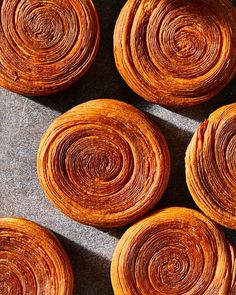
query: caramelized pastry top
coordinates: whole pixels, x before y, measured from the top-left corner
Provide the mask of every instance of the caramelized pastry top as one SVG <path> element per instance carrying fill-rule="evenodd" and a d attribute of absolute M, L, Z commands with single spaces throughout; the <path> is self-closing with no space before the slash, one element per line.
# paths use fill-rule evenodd
<path fill-rule="evenodd" d="M 179 295 L 183 294 L 188 295 L 208 295 L 217 294 L 228 295 L 231 289 L 232 276 L 235 259 L 231 258 L 231 251 L 223 233 L 213 222 L 204 215 L 192 209 L 174 207 L 161 210 L 153 214 L 138 222 L 129 228 L 119 241 L 112 260 L 111 271 L 111 277 L 114 293 L 116 295 L 146 295 L 155 294 L 164 295 L 168 294 Z"/>
<path fill-rule="evenodd" d="M 69 259 L 59 242 L 53 234 L 44 228 L 28 220 L 20 218 L 0 218 L 0 295 L 14 294 L 31 295 L 41 294 L 50 295 L 73 295 L 73 282 L 74 282 L 72 270 Z"/>
<path fill-rule="evenodd" d="M 38 155 L 38 176 L 44 191 L 51 201 L 66 214 L 80 222 L 98 226 L 107 227 L 120 226 L 133 221 L 151 209 L 158 201 L 166 188 L 170 171 L 170 158 L 168 149 L 165 139 L 157 127 L 140 111 L 132 106 L 120 101 L 105 99 L 100 99 L 87 102 L 77 106 L 55 120 L 48 129 L 41 140 Z"/>
<path fill-rule="evenodd" d="M 220 224 L 236 230 L 236 141 L 236 103 L 234 103 L 220 108 L 211 114 L 208 119 L 203 122 L 197 129 L 187 149 L 185 162 L 186 164 L 186 177 L 188 186 L 193 199 L 203 212 L 211 218 Z"/>
<path fill-rule="evenodd" d="M 0 35 L 0 86 L 4 87 L 14 92 L 32 96 L 49 94 L 66 88 L 83 75 L 87 70 L 93 61 L 98 50 L 100 35 L 99 23 L 97 13 L 91 0 L 46 0 L 42 1 L 28 0 L 13 0 L 9 1 L 3 0 L 0 3 L 1 12 Z"/>
<path fill-rule="evenodd" d="M 123 8 L 117 21 L 114 33 L 114 54 L 117 67 L 122 77 L 137 94 L 154 103 L 171 106 L 191 106 L 210 99 L 226 86 L 236 73 L 236 15 L 234 5 L 228 0 L 128 0 Z"/>

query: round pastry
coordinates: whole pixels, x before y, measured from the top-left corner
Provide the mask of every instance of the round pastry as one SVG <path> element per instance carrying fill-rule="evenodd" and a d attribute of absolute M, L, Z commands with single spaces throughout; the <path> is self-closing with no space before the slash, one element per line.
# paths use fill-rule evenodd
<path fill-rule="evenodd" d="M 38 294 L 53 295 L 73 295 L 73 285 L 74 279 L 70 262 L 64 250 L 54 235 L 44 228 L 30 221 L 19 218 L 0 218 L 0 295 L 15 294 L 27 294 L 34 295 Z"/>
<path fill-rule="evenodd" d="M 85 73 L 92 63 L 98 50 L 100 35 L 100 30 L 98 16 L 92 1 L 90 0 L 24 0 L 13 0 L 9 1 L 3 0 L 1 2 L 0 45 L 0 86 L 4 87 L 12 91 L 20 94 L 33 96 L 50 94 L 66 88 L 78 79 Z"/>
<path fill-rule="evenodd" d="M 214 96 L 223 89 L 236 73 L 236 24 L 235 20 L 236 16 L 235 9 L 229 0 L 154 0 L 128 0 L 123 8 L 117 21 L 114 33 L 114 53 L 116 65 L 121 75 L 128 85 L 139 95 L 151 102 L 169 106 L 191 106 L 206 101 Z"/>
<path fill-rule="evenodd" d="M 208 119 L 201 124 L 197 129 L 188 147 L 185 160 L 186 168 L 186 178 L 188 187 L 194 200 L 201 210 L 209 217 L 220 224 L 229 228 L 236 229 L 236 159 L 235 155 L 236 151 L 236 103 L 234 103 L 220 108 L 211 114 Z"/>
<path fill-rule="evenodd" d="M 111 268 L 111 277 L 113 289 L 115 295 L 144 295 L 157 294 L 164 295 L 169 294 L 202 295 L 200 294 L 209 295 L 215 294 L 228 295 L 231 289 L 232 273 L 231 253 L 228 244 L 223 233 L 212 221 L 202 214 L 192 209 L 174 207 L 161 210 L 140 221 L 129 228 L 119 241 L 113 256 Z"/>
<path fill-rule="evenodd" d="M 142 112 L 132 106 L 120 101 L 105 99 L 98 99 L 81 104 L 67 112 L 54 121 L 43 136 L 40 144 L 37 161 L 39 180 L 46 195 L 62 212 L 82 223 L 103 227 L 112 227 L 121 226 L 133 221 L 151 209 L 158 201 L 164 192 L 169 178 L 170 168 L 170 157 L 166 142 L 162 134 Z"/>

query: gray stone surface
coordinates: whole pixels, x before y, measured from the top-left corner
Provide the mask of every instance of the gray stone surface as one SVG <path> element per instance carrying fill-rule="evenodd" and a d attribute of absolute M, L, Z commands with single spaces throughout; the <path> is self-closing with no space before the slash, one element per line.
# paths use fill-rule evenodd
<path fill-rule="evenodd" d="M 76 278 L 75 294 L 86 295 L 108 295 L 113 294 L 110 283 L 109 273 L 110 263 L 114 249 L 120 236 L 126 228 L 111 230 L 102 230 L 80 224 L 70 219 L 57 210 L 45 197 L 38 182 L 36 172 L 36 155 L 40 139 L 50 123 L 59 115 L 73 106 L 90 99 L 103 97 L 110 98 L 116 98 L 130 103 L 145 111 L 155 120 L 167 139 L 170 149 L 173 163 L 170 181 L 165 194 L 156 208 L 178 205 L 196 208 L 186 186 L 184 171 L 184 154 L 191 137 L 199 123 L 206 118 L 212 111 L 221 106 L 235 101 L 236 95 L 236 84 L 235 80 L 219 95 L 206 104 L 190 109 L 171 110 L 143 101 L 127 87 L 118 74 L 115 68 L 112 51 L 112 32 L 116 18 L 125 1 L 96 0 L 95 3 L 99 11 L 102 24 L 102 41 L 100 51 L 95 63 L 87 74 L 70 88 L 58 94 L 37 98 L 23 97 L 0 88 L 0 216 L 21 216 L 32 220 L 54 231 L 68 252 L 73 264 Z M 236 231 L 225 230 L 228 236 L 236 242 Z"/>

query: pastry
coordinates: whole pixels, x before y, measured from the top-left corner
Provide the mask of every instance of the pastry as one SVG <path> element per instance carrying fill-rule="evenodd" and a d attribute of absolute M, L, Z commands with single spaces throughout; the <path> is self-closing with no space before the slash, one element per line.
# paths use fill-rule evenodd
<path fill-rule="evenodd" d="M 200 124 L 195 133 L 188 147 L 185 160 L 186 168 L 186 179 L 189 190 L 194 200 L 201 210 L 209 217 L 220 224 L 229 228 L 236 229 L 236 159 L 235 155 L 236 149 L 236 103 L 234 103 L 220 108 L 211 114 L 207 120 Z"/>
<path fill-rule="evenodd" d="M 229 246 L 231 257 L 232 270 L 231 273 L 232 279 L 231 286 L 230 290 L 229 295 L 235 295 L 236 293 L 236 251 L 233 245 L 231 244 L 233 243 L 229 243 Z"/>
<path fill-rule="evenodd" d="M 73 295 L 73 283 L 74 279 L 70 262 L 65 252 L 57 239 L 51 232 L 40 226 L 28 220 L 20 218 L 0 218 L 0 294 L 33 295 L 39 294 L 50 295 Z"/>
<path fill-rule="evenodd" d="M 236 73 L 236 15 L 234 5 L 228 0 L 128 0 L 124 6 L 118 18 L 114 33 L 114 55 L 117 68 L 124 80 L 136 93 L 151 102 L 169 106 L 190 106 L 201 103 L 213 97 L 223 89 Z"/>
<path fill-rule="evenodd" d="M 0 85 L 11 91 L 25 95 L 33 96 L 50 94 L 66 88 L 82 76 L 88 69 L 92 63 L 98 50 L 100 35 L 99 20 L 94 6 L 92 0 L 23 0 L 1 0 L 0 47 Z"/>
<path fill-rule="evenodd" d="M 117 227 L 131 222 L 147 212 L 156 204 L 161 197 L 166 187 L 169 178 L 170 168 L 170 158 L 168 149 L 165 139 L 157 127 L 140 111 L 132 106 L 120 101 L 105 99 L 99 99 L 80 104 L 55 120 L 48 129 L 41 140 L 37 159 L 38 175 L 42 188 L 50 200 L 63 212 L 79 222 L 102 227 Z"/>
<path fill-rule="evenodd" d="M 116 248 L 112 259 L 111 272 L 111 277 L 113 289 L 115 295 L 151 295 L 149 294 L 172 295 L 211 295 L 216 294 L 227 295 L 231 292 L 233 276 L 233 268 L 231 256 L 231 251 L 223 233 L 217 226 L 217 225 L 201 213 L 191 209 L 173 207 L 171 208 L 163 209 L 149 216 L 130 227 L 121 238 Z"/>

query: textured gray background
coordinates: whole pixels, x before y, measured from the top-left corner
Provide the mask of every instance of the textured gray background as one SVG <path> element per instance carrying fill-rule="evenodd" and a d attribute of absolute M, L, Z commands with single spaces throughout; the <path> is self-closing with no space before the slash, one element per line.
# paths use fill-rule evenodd
<path fill-rule="evenodd" d="M 172 110 L 145 102 L 130 90 L 121 79 L 115 68 L 112 50 L 112 37 L 115 21 L 125 1 L 96 0 L 95 3 L 99 11 L 102 28 L 102 38 L 101 47 L 97 58 L 90 70 L 81 80 L 65 91 L 51 96 L 37 98 L 23 97 L 0 88 L 0 216 L 21 216 L 32 220 L 54 231 L 66 249 L 72 261 L 76 278 L 75 294 L 86 295 L 108 295 L 113 294 L 110 283 L 109 272 L 110 263 L 114 249 L 120 236 L 126 228 L 111 230 L 103 230 L 79 224 L 61 213 L 50 203 L 44 195 L 37 180 L 36 169 L 36 155 L 40 139 L 50 123 L 59 115 L 79 103 L 95 98 L 116 98 L 130 103 L 145 111 L 155 120 L 167 139 L 170 148 L 172 160 L 172 172 L 168 188 L 162 199 L 156 207 L 161 207 L 178 205 L 196 208 L 186 186 L 184 171 L 184 156 L 186 148 L 198 124 L 207 117 L 212 111 L 221 106 L 235 101 L 236 95 L 236 79 L 219 95 L 210 101 L 195 108 Z M 236 246 L 236 231 L 224 230 L 232 238 Z"/>

